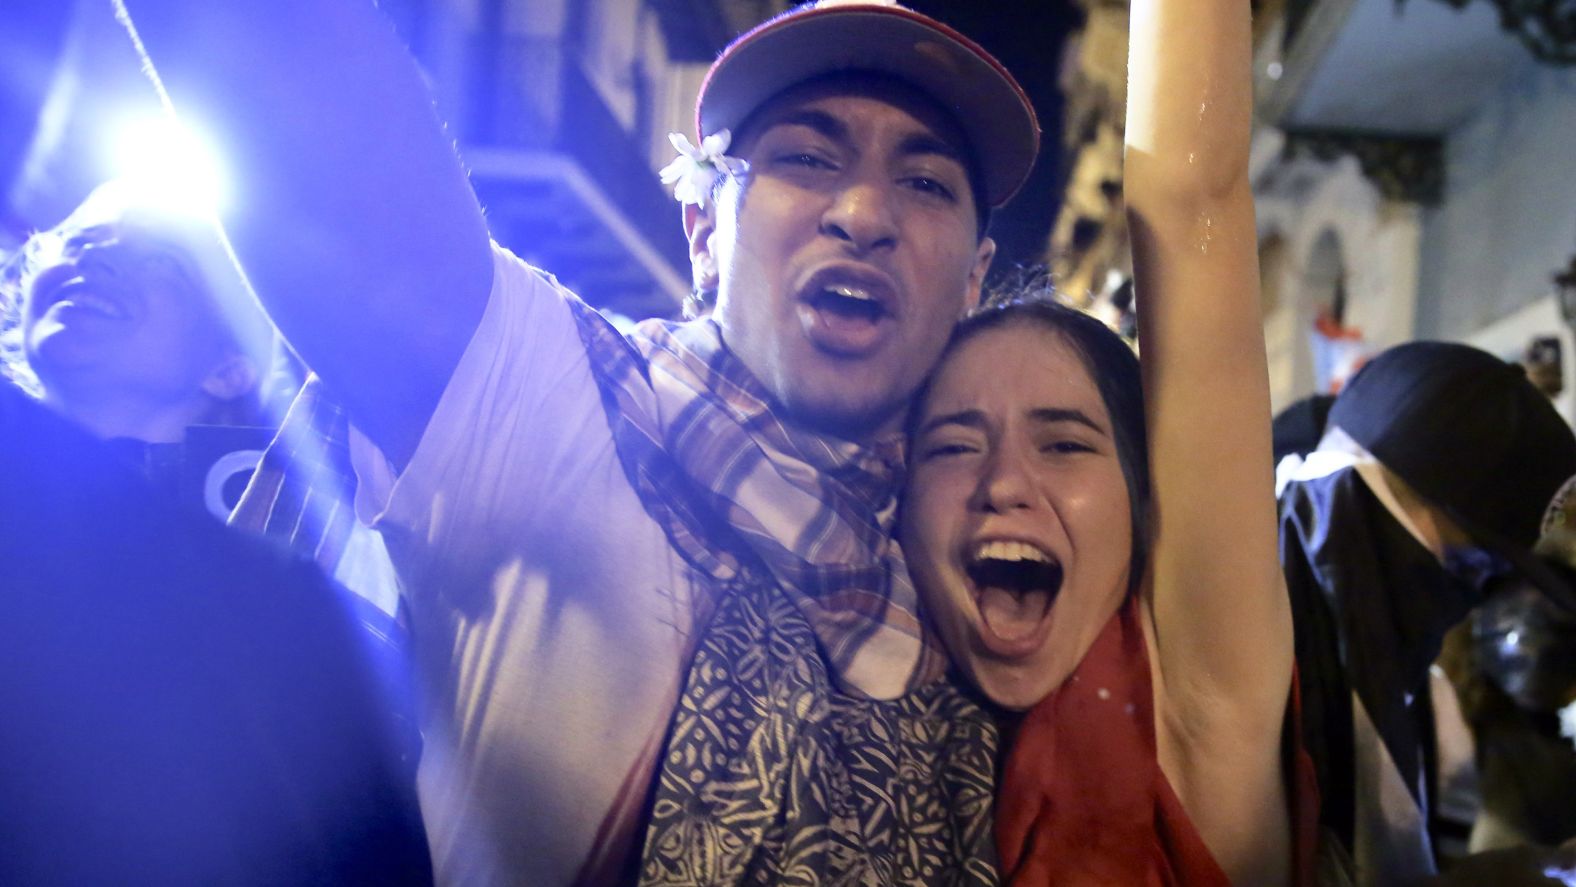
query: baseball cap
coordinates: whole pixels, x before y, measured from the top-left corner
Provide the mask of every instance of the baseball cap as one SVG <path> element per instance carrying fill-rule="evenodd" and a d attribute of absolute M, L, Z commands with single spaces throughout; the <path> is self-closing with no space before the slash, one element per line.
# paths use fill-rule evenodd
<path fill-rule="evenodd" d="M 1295 402 L 1274 416 L 1272 423 L 1272 446 L 1274 461 L 1278 464 L 1285 456 L 1293 454 L 1304 456 L 1317 449 L 1325 431 L 1327 417 L 1335 399 L 1333 395 L 1315 394 Z"/>
<path fill-rule="evenodd" d="M 931 96 L 957 120 L 979 162 L 985 201 L 991 207 L 1000 207 L 1024 184 L 1038 152 L 1040 134 L 1037 119 L 1026 93 L 1002 64 L 973 41 L 943 23 L 890 1 L 875 0 L 820 0 L 795 7 L 739 36 L 723 50 L 706 75 L 696 102 L 697 130 L 702 137 L 724 129 L 737 130 L 760 105 L 788 88 L 818 76 L 840 72 L 873 72 L 894 76 Z"/>
<path fill-rule="evenodd" d="M 1535 388 L 1519 367 L 1473 347 L 1457 343 L 1421 341 L 1395 346 L 1372 359 L 1349 381 L 1329 411 L 1328 424 L 1342 429 L 1421 495 L 1444 510 L 1481 546 L 1502 556 L 1545 591 L 1576 607 L 1569 585 L 1531 552 L 1550 509 L 1576 471 L 1576 437 L 1545 395 Z"/>

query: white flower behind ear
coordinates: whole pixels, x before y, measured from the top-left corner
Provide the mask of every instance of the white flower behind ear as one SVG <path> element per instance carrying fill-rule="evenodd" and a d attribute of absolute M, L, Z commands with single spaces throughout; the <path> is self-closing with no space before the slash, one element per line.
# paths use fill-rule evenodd
<path fill-rule="evenodd" d="M 1558 710 L 1561 734 L 1564 738 L 1576 741 L 1576 701 Z"/>
<path fill-rule="evenodd" d="M 675 198 L 682 204 L 693 204 L 705 210 L 710 195 L 723 176 L 739 176 L 748 171 L 748 164 L 741 159 L 727 156 L 726 151 L 731 141 L 731 132 L 726 128 L 703 138 L 699 147 L 694 146 L 683 134 L 675 132 L 669 134 L 669 141 L 679 153 L 678 157 L 659 172 L 663 185 L 672 185 Z"/>

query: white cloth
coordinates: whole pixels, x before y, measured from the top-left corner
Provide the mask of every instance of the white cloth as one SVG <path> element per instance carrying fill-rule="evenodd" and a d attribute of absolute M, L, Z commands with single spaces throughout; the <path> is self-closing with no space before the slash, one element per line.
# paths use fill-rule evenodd
<path fill-rule="evenodd" d="M 406 470 L 399 476 L 362 434 L 351 435 L 359 516 L 382 532 L 406 589 L 423 703 L 424 753 L 417 781 L 440 884 L 568 884 L 590 864 L 622 859 L 633 849 L 641 807 L 691 654 L 702 593 L 656 523 L 646 514 L 623 473 L 574 320 L 556 283 L 495 246 L 493 290 L 485 314 Z"/>

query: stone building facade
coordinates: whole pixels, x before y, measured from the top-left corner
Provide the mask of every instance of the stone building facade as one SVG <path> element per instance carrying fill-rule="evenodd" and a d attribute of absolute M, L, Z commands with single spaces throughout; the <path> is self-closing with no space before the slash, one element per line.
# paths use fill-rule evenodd
<path fill-rule="evenodd" d="M 1546 358 L 1558 341 L 1564 385 L 1555 402 L 1571 416 L 1574 343 L 1560 295 L 1576 304 L 1576 178 L 1569 171 L 1576 144 L 1576 53 L 1568 11 L 1516 0 L 1261 0 L 1255 4 L 1257 114 L 1251 172 L 1258 208 L 1265 329 L 1275 407 L 1335 385 L 1365 355 L 1416 337 L 1466 341 L 1518 361 L 1532 348 Z M 1097 304 L 1115 294 L 1128 269 L 1120 189 L 1120 59 L 1126 56 L 1124 0 L 1082 0 L 1089 21 L 1068 62 L 1070 189 L 1049 248 L 1064 288 Z"/>

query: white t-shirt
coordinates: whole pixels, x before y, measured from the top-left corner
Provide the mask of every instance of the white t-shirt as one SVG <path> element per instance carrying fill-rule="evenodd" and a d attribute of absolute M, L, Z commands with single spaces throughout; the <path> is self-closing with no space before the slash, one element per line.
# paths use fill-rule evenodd
<path fill-rule="evenodd" d="M 417 675 L 423 689 L 424 751 L 417 779 L 439 883 L 568 884 L 588 866 L 623 860 L 637 842 L 643 803 L 693 648 L 699 586 L 627 481 L 565 292 L 552 280 L 495 245 L 493 288 L 486 311 L 405 471 L 398 475 L 364 435 L 351 434 L 359 516 L 382 532 L 409 598 Z"/>

